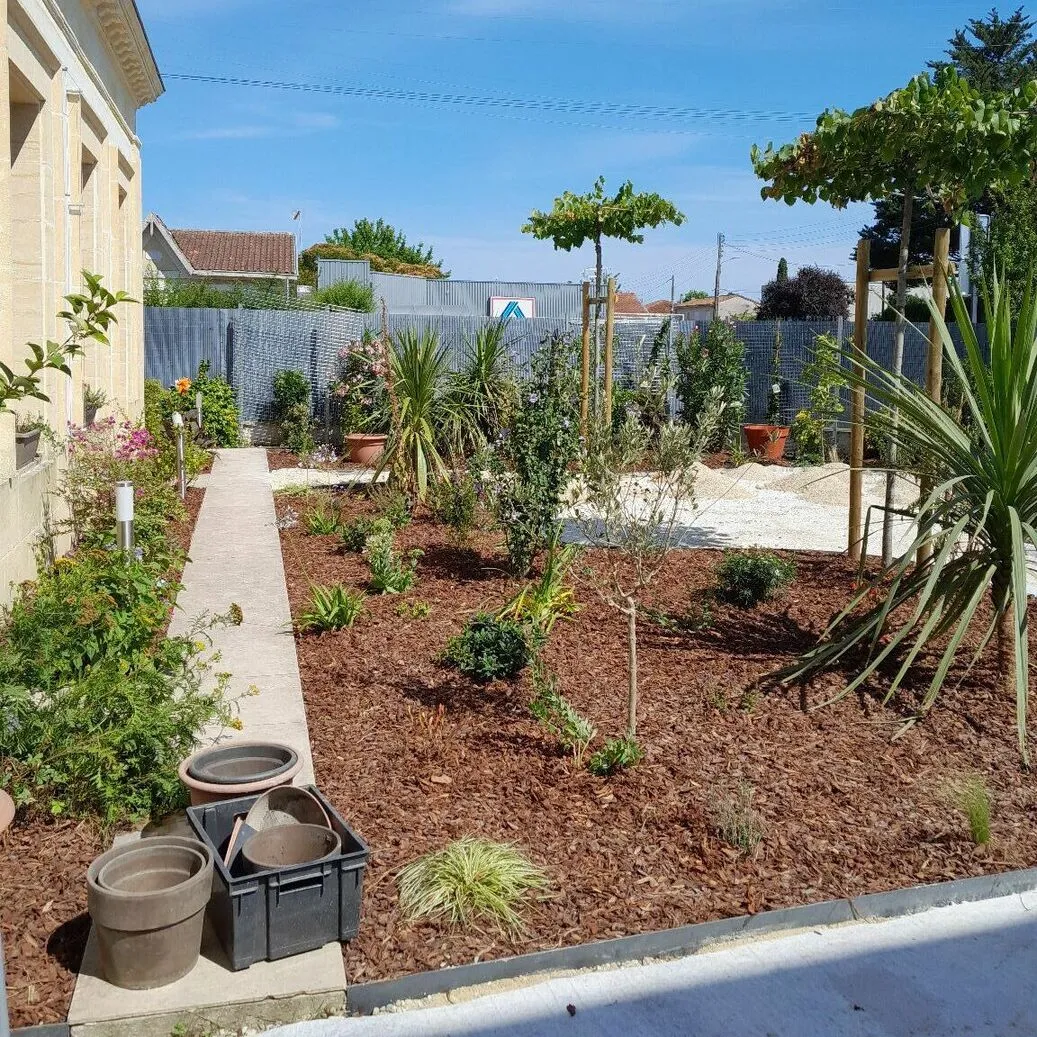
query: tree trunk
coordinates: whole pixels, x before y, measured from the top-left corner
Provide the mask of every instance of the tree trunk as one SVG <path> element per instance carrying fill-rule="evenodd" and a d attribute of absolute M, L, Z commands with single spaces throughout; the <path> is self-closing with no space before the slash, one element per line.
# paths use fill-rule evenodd
<path fill-rule="evenodd" d="M 902 373 L 906 322 L 904 311 L 906 304 L 910 241 L 914 198 L 910 191 L 905 190 L 904 195 L 896 299 L 897 316 L 891 369 L 895 377 Z M 893 516 L 889 509 L 894 508 L 897 452 L 897 446 L 894 440 L 889 447 L 889 470 L 886 475 L 882 536 L 882 562 L 884 566 L 890 566 L 892 559 Z M 894 405 L 889 416 L 892 430 L 896 431 L 899 421 L 899 411 Z"/>
<path fill-rule="evenodd" d="M 636 736 L 636 726 L 638 695 L 638 671 L 636 629 L 636 620 L 637 612 L 636 603 L 632 597 L 626 597 L 626 610 L 628 629 L 628 715 L 627 738 L 633 740 Z"/>

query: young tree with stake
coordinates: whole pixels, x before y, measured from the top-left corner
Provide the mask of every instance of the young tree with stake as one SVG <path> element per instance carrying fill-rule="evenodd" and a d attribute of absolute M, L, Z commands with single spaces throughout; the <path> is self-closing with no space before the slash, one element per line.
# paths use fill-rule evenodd
<path fill-rule="evenodd" d="M 1017 184 L 1026 177 L 1037 152 L 1037 120 L 1032 112 L 1037 99 L 1037 80 L 1009 93 L 982 94 L 950 68 L 941 68 L 933 78 L 924 73 L 870 106 L 848 113 L 839 109 L 825 110 L 818 119 L 815 130 L 776 150 L 770 143 L 762 153 L 754 144 L 751 157 L 756 174 L 768 183 L 760 190 L 763 198 L 783 199 L 786 203 L 825 201 L 840 209 L 848 203 L 903 196 L 896 304 L 898 313 L 892 365 L 895 377 L 901 375 L 906 321 L 904 317 L 913 208 L 916 197 L 930 197 L 955 219 L 966 219 L 968 206 L 993 184 Z M 892 556 L 892 522 L 887 509 L 883 527 L 883 562 L 888 564 Z M 886 484 L 886 508 L 892 508 L 896 461 L 894 446 Z M 894 409 L 890 419 L 894 429 L 899 416 Z"/>

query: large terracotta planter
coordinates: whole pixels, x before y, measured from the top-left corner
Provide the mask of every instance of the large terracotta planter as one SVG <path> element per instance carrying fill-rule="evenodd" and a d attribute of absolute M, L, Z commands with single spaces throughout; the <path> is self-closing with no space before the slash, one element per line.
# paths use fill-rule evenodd
<path fill-rule="evenodd" d="M 370 467 L 374 465 L 381 457 L 384 452 L 388 437 L 383 434 L 348 434 L 345 438 L 349 459 L 353 463 Z"/>
<path fill-rule="evenodd" d="M 263 793 L 270 789 L 284 785 L 290 785 L 302 766 L 302 760 L 291 747 L 271 742 L 233 741 L 201 750 L 182 762 L 179 767 L 179 777 L 190 792 L 191 804 L 195 806 L 222 800 Z"/>
<path fill-rule="evenodd" d="M 96 930 L 102 974 L 110 984 L 129 989 L 150 989 L 177 981 L 193 969 L 199 957 L 206 907 L 212 890 L 213 858 L 211 851 L 199 840 L 158 836 L 114 847 L 93 861 L 87 872 L 88 908 Z"/>
<path fill-rule="evenodd" d="M 777 462 L 783 458 L 787 441 L 790 431 L 790 427 L 764 424 L 743 425 L 743 430 L 749 452 L 757 457 Z"/>
<path fill-rule="evenodd" d="M 0 790 L 0 834 L 10 825 L 13 820 L 15 815 L 15 805 L 12 798 L 7 792 Z"/>

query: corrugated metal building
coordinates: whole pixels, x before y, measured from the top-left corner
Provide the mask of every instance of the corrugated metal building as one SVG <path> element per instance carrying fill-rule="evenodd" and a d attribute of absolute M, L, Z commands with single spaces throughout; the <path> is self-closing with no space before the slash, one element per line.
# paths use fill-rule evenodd
<path fill-rule="evenodd" d="M 523 316 L 567 320 L 580 320 L 582 316 L 582 286 L 577 283 L 557 283 L 478 281 L 458 279 L 432 279 L 374 272 L 367 261 L 320 260 L 318 264 L 318 288 L 345 281 L 354 281 L 372 285 L 379 309 L 383 300 L 389 312 L 419 315 L 491 316 L 491 299 L 533 299 L 533 312 Z"/>

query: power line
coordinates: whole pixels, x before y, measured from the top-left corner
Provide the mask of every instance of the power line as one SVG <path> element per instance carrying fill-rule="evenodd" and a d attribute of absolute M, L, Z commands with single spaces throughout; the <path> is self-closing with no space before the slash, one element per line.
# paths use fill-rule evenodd
<path fill-rule="evenodd" d="M 549 98 L 534 99 L 345 84 L 325 84 L 184 73 L 164 73 L 164 79 L 209 84 L 312 93 L 377 100 L 389 100 L 428 104 L 454 105 L 473 108 L 538 111 L 625 118 L 647 118 L 751 123 L 763 121 L 794 122 L 812 118 L 809 114 L 788 112 L 730 108 L 718 109 L 696 107 L 662 106 Z"/>

